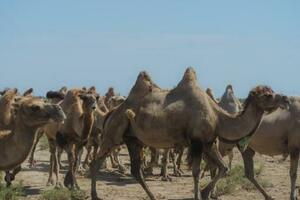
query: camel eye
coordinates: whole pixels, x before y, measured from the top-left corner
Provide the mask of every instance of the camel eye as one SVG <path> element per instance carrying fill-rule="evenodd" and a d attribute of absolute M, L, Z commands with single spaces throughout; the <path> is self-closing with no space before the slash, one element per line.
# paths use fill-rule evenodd
<path fill-rule="evenodd" d="M 32 107 L 31 105 L 31 109 L 34 113 L 35 112 L 40 110 L 40 106 L 34 105 Z"/>

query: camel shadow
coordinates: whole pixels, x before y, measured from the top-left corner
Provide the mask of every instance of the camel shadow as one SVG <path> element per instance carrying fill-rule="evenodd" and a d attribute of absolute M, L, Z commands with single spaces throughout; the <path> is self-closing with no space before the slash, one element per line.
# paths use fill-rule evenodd
<path fill-rule="evenodd" d="M 32 188 L 29 186 L 25 186 L 23 187 L 24 191 L 24 196 L 26 196 L 39 195 L 41 193 L 41 189 L 36 188 Z"/>

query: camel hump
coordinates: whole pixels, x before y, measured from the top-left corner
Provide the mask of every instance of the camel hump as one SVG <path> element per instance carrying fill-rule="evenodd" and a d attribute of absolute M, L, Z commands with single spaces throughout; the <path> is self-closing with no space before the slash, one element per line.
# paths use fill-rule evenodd
<path fill-rule="evenodd" d="M 194 83 L 196 82 L 197 78 L 195 70 L 194 71 L 193 67 L 188 67 L 185 72 L 182 79 L 179 84 L 180 85 L 184 85 Z"/>
<path fill-rule="evenodd" d="M 125 112 L 126 115 L 128 119 L 133 120 L 134 119 L 136 115 L 132 109 L 127 109 Z"/>

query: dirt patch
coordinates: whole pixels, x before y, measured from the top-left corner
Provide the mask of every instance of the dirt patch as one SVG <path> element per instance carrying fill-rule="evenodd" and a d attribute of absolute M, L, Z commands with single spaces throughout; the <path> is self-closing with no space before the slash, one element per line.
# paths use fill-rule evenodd
<path fill-rule="evenodd" d="M 130 172 L 128 154 L 126 149 L 122 149 L 121 159 L 122 163 L 128 168 L 125 175 L 119 173 L 115 170 L 106 170 L 101 172 L 98 176 L 97 186 L 99 195 L 106 200 L 137 200 L 148 199 L 145 193 L 137 182 L 130 176 Z M 289 160 L 284 162 L 280 162 L 281 157 L 275 157 L 273 158 L 264 156 L 256 155 L 255 160 L 263 164 L 263 169 L 261 173 L 261 179 L 271 183 L 272 186 L 267 188 L 267 192 L 272 195 L 273 198 L 280 200 L 285 199 L 289 199 L 290 186 L 289 173 Z M 51 187 L 46 187 L 46 182 L 48 177 L 49 155 L 48 151 L 39 149 L 36 153 L 37 166 L 30 170 L 26 161 L 23 165 L 23 169 L 17 177 L 17 182 L 22 180 L 26 196 L 19 199 L 40 199 L 42 192 L 53 188 Z M 159 176 L 155 176 L 147 177 L 147 182 L 158 199 L 169 199 L 173 200 L 188 199 L 192 199 L 193 195 L 193 180 L 190 172 L 184 165 L 184 177 L 172 177 L 172 182 L 163 182 Z M 255 200 L 259 200 L 263 199 L 262 195 L 256 190 L 247 191 L 241 187 L 234 190 L 232 194 L 228 194 L 218 198 L 222 200 L 243 200 L 247 199 Z M 78 181 L 81 188 L 89 194 L 90 186 L 90 181 L 88 178 L 78 177 Z M 233 165 L 242 165 L 241 156 L 236 151 Z M 61 170 L 61 179 L 63 179 L 65 170 Z M 66 158 L 64 154 L 63 159 L 63 164 L 66 165 Z M 155 173 L 159 175 L 159 169 L 156 169 Z M 172 173 L 171 167 L 168 172 Z"/>

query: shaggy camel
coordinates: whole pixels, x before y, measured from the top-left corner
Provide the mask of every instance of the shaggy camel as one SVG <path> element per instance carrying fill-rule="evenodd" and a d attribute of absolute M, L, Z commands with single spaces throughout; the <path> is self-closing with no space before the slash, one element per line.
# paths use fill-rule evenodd
<path fill-rule="evenodd" d="M 90 136 L 94 121 L 94 112 L 97 106 L 97 101 L 99 97 L 93 94 L 83 90 L 77 89 L 73 89 L 68 91 L 64 99 L 61 104 L 62 109 L 63 109 L 67 117 L 64 124 L 60 127 L 56 137 L 57 144 L 67 152 L 69 165 L 67 173 L 64 180 L 64 185 L 69 188 L 79 188 L 75 175 L 76 170 L 78 162 L 79 154 L 82 149 L 87 142 Z"/>
<path fill-rule="evenodd" d="M 101 147 L 96 159 L 91 164 L 91 193 L 92 199 L 98 199 L 96 188 L 96 174 L 101 164 L 109 153 L 116 147 L 125 142 L 129 152 L 131 163 L 131 173 L 141 185 L 151 200 L 156 199 L 145 182 L 141 168 L 141 151 L 144 145 L 151 146 L 155 148 L 174 148 L 177 146 L 188 146 L 190 150 L 189 153 L 189 164 L 192 168 L 194 180 L 194 199 L 208 199 L 210 193 L 219 179 L 225 175 L 226 167 L 217 151 L 211 147 L 217 136 L 224 141 L 237 142 L 246 137 L 253 134 L 259 125 L 262 117 L 265 111 L 271 112 L 280 106 L 285 107 L 288 103 L 286 97 L 276 94 L 268 87 L 260 86 L 250 91 L 249 95 L 246 101 L 245 110 L 237 115 L 232 115 L 222 109 L 214 102 L 208 96 L 198 85 L 195 72 L 192 68 L 188 68 L 179 84 L 173 90 L 163 90 L 153 83 L 149 75 L 145 72 L 140 73 L 136 82 L 124 103 L 110 113 L 104 125 L 104 133 L 101 143 Z M 199 193 L 199 187 L 200 164 L 202 157 L 202 152 L 211 160 L 217 163 L 218 167 L 218 175 Z"/>
<path fill-rule="evenodd" d="M 7 135 L 0 138 L 0 170 L 5 170 L 6 174 L 5 179 L 8 185 L 10 185 L 15 176 L 20 170 L 20 165 L 26 158 L 30 152 L 34 142 L 38 128 L 54 121 L 61 122 L 65 119 L 65 115 L 60 107 L 54 104 L 46 103 L 42 100 L 38 98 L 32 97 L 23 97 L 17 102 L 12 105 L 14 110 L 11 133 Z M 9 170 L 13 170 L 13 172 L 9 174 Z"/>
<path fill-rule="evenodd" d="M 272 113 L 263 117 L 262 121 L 260 126 L 256 132 L 252 137 L 248 146 L 248 147 L 242 154 L 245 170 L 245 175 L 256 187 L 263 195 L 265 199 L 269 200 L 272 199 L 266 192 L 262 187 L 256 180 L 254 176 L 253 159 L 256 151 L 260 154 L 272 156 L 279 155 L 290 155 L 290 172 L 289 170 L 291 184 L 290 199 L 295 200 L 297 199 L 296 184 L 297 173 L 299 156 L 300 144 L 300 137 L 298 133 L 298 128 L 300 128 L 299 118 L 300 114 L 300 97 L 289 97 L 290 103 L 291 101 L 290 109 L 288 110 L 279 109 Z M 225 154 L 233 149 L 235 145 L 225 144 L 221 142 L 219 144 L 219 149 L 221 154 Z"/>

